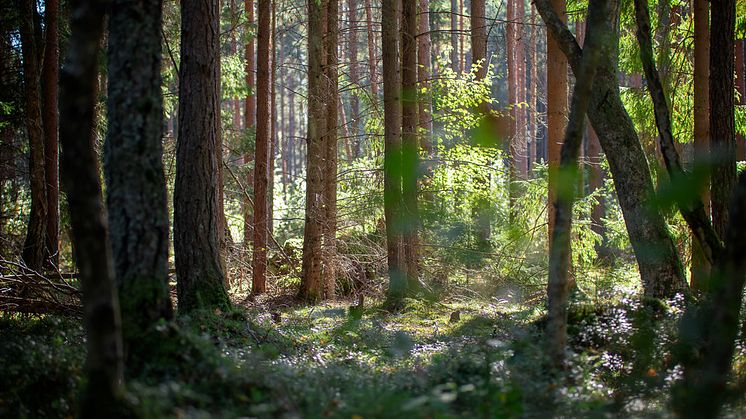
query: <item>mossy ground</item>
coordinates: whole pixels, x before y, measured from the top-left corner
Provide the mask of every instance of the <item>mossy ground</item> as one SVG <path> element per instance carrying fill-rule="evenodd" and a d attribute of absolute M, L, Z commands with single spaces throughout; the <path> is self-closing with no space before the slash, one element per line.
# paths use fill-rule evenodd
<path fill-rule="evenodd" d="M 653 324 L 643 315 L 645 310 L 628 297 L 616 296 L 593 306 L 577 300 L 570 315 L 573 353 L 564 379 L 546 367 L 541 334 L 542 303 L 524 304 L 503 293 L 503 298 L 457 297 L 435 302 L 410 299 L 396 312 L 385 311 L 382 299 L 368 301 L 362 316 L 348 316 L 352 300 L 316 306 L 297 305 L 289 297 L 277 296 L 243 304 L 230 311 L 196 312 L 158 326 L 142 343 L 152 348 L 152 359 L 136 373 L 129 371 L 125 398 L 133 414 L 142 417 L 243 417 L 438 418 L 461 417 L 592 417 L 613 415 L 666 416 L 670 386 L 681 373 L 667 351 L 679 311 L 675 307 L 658 316 Z M 0 324 L 0 417 L 66 417 L 75 413 L 77 394 L 83 382 L 84 338 L 79 322 L 48 317 L 40 319 L 4 316 Z M 638 351 L 634 348 L 653 334 L 657 336 L 650 350 Z M 743 405 L 735 398 L 731 412 Z"/>

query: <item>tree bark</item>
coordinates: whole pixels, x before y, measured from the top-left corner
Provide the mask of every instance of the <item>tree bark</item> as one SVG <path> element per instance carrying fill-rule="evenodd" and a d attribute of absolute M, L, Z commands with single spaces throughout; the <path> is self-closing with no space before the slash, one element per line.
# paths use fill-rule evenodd
<path fill-rule="evenodd" d="M 360 82 L 359 79 L 358 60 L 357 13 L 358 14 L 356 0 L 347 0 L 348 10 L 348 22 L 349 32 L 348 39 L 349 77 L 352 88 L 358 90 Z M 351 127 L 350 132 L 354 139 L 353 156 L 356 158 L 360 156 L 360 143 L 359 130 L 360 110 L 359 97 L 353 92 L 350 96 L 350 111 L 349 119 Z"/>
<path fill-rule="evenodd" d="M 594 82 L 588 116 L 597 133 L 610 166 L 620 204 L 639 268 L 645 296 L 657 298 L 666 298 L 687 290 L 682 267 L 672 238 L 659 209 L 652 206 L 650 199 L 655 196 L 649 168 L 634 126 L 621 101 L 617 79 L 618 42 L 612 42 L 604 47 L 612 49 L 610 53 L 604 52 Z M 574 70 L 579 69 L 582 52 L 575 39 L 547 0 L 536 0 L 535 4 L 544 21 Z M 612 0 L 609 28 L 618 37 L 618 19 L 619 1 Z"/>
<path fill-rule="evenodd" d="M 113 0 L 109 19 L 108 68 L 109 81 L 107 106 L 108 128 L 104 152 L 107 195 L 107 205 L 114 264 L 120 302 L 124 343 L 128 357 L 152 350 L 138 346 L 138 339 L 162 318 L 169 319 L 172 314 L 168 280 L 168 250 L 169 228 L 165 178 L 162 157 L 162 127 L 163 109 L 161 91 L 161 26 L 162 0 L 150 0 L 138 3 L 124 0 Z"/>
<path fill-rule="evenodd" d="M 450 7 L 451 27 L 450 25 L 451 37 L 451 53 L 450 51 L 451 66 L 452 70 L 457 74 L 461 73 L 459 51 L 459 24 L 458 26 L 459 18 L 459 0 L 451 0 Z"/>
<path fill-rule="evenodd" d="M 324 211 L 323 202 L 324 184 L 323 186 L 324 157 L 325 153 L 323 139 L 326 128 L 324 88 L 323 58 L 324 46 L 322 37 L 323 17 L 321 1 L 315 0 L 308 0 L 308 58 L 309 62 L 308 73 L 308 123 L 306 163 L 306 200 L 302 274 L 302 278 L 299 296 L 304 300 L 312 302 L 320 299 L 323 293 L 322 270 L 322 240 Z"/>
<path fill-rule="evenodd" d="M 246 130 L 256 130 L 256 108 L 255 85 L 255 36 L 249 37 L 245 47 L 245 58 L 246 62 L 245 71 L 245 79 L 249 92 L 245 98 L 244 123 Z M 253 223 L 252 216 L 253 210 L 252 205 L 247 196 L 245 196 L 243 203 L 244 235 L 244 247 L 248 250 L 253 240 Z M 247 15 L 247 22 L 252 25 L 255 23 L 254 14 L 254 0 L 245 0 L 245 11 Z M 248 166 L 254 159 L 254 151 L 247 151 L 244 155 L 244 167 Z M 246 184 L 253 187 L 254 183 L 253 169 L 248 169 L 246 172 Z"/>
<path fill-rule="evenodd" d="M 555 33 L 547 29 L 547 84 L 547 132 L 546 136 L 547 146 L 547 154 L 549 170 L 548 185 L 548 202 L 554 202 L 558 185 L 556 175 L 559 164 L 561 147 L 566 126 L 568 89 L 567 78 L 567 71 L 568 61 L 557 42 Z M 566 6 L 565 0 L 551 0 L 551 7 L 564 24 L 566 20 L 565 10 Z M 555 209 L 550 205 L 548 209 L 548 219 L 549 249 L 553 248 L 551 241 L 555 224 Z"/>
<path fill-rule="evenodd" d="M 709 156 L 709 115 L 710 111 L 709 100 L 709 2 L 705 0 L 694 0 L 693 6 L 694 24 L 694 74 L 693 78 L 694 104 L 694 170 L 701 166 L 708 165 Z M 710 271 L 710 265 L 697 240 L 692 240 L 691 283 L 691 288 L 696 291 L 703 291 L 705 283 Z M 698 170 L 702 177 L 700 192 L 700 197 L 704 205 L 704 210 L 708 219 L 710 218 L 710 197 L 709 170 Z"/>
<path fill-rule="evenodd" d="M 379 90 L 378 86 L 377 65 L 375 49 L 376 42 L 375 33 L 373 27 L 373 18 L 372 13 L 371 0 L 365 0 L 367 31 L 368 53 L 369 78 L 371 89 L 371 93 L 374 99 L 377 98 Z"/>
<path fill-rule="evenodd" d="M 339 5 L 338 0 L 328 0 L 326 16 L 327 30 L 325 42 L 325 54 L 327 58 L 325 70 L 327 83 L 325 147 L 324 199 L 325 207 L 324 238 L 324 277 L 325 295 L 327 299 L 334 299 L 336 294 L 336 271 L 335 267 L 336 251 L 337 216 L 337 175 L 339 94 L 338 87 L 338 13 Z"/>
<path fill-rule="evenodd" d="M 427 156 L 431 156 L 433 152 L 432 139 L 433 131 L 432 108 L 432 95 L 430 91 L 430 79 L 432 71 L 432 49 L 430 29 L 430 19 L 429 0 L 419 0 L 418 24 L 419 28 L 417 53 L 418 55 L 418 89 L 425 92 L 419 94 L 419 105 L 418 126 L 424 132 L 421 138 L 421 147 L 425 152 Z"/>
<path fill-rule="evenodd" d="M 744 39 L 740 39 L 736 41 L 735 54 L 735 63 L 736 67 L 735 71 L 736 77 L 736 89 L 739 95 L 736 105 L 743 107 L 746 103 L 746 69 L 744 63 L 746 57 L 744 56 L 746 40 Z M 738 161 L 746 159 L 746 139 L 743 134 L 736 133 L 736 160 Z"/>
<path fill-rule="evenodd" d="M 122 383 L 122 351 L 119 310 L 105 213 L 95 151 L 95 107 L 97 100 L 97 67 L 107 2 L 73 0 L 70 5 L 72 11 L 66 63 L 62 68 L 60 79 L 60 128 L 62 179 L 68 202 L 74 244 L 82 289 L 87 352 L 85 367 L 88 378 L 81 409 L 81 417 L 115 416 Z"/>
<path fill-rule="evenodd" d="M 712 218 L 715 229 L 720 237 L 725 237 L 729 223 L 728 208 L 732 192 L 736 182 L 734 96 L 734 69 L 735 8 L 735 0 L 722 0 L 711 4 L 711 14 L 710 49 L 719 53 L 710 55 L 710 75 L 709 80 L 711 152 L 712 161 L 711 186 Z"/>
<path fill-rule="evenodd" d="M 599 138 L 594 129 L 590 125 L 587 127 L 588 139 L 588 151 L 589 173 L 588 180 L 590 193 L 604 189 L 604 178 L 603 171 L 601 167 L 602 159 Z M 597 253 L 603 256 L 606 251 L 606 230 L 602 219 L 605 217 L 605 199 L 603 194 L 597 197 L 597 201 L 593 206 L 591 212 L 591 229 L 602 238 L 601 244 L 596 246 Z"/>
<path fill-rule="evenodd" d="M 729 211 L 730 219 L 726 234 L 724 251 L 713 266 L 710 285 L 710 292 L 699 306 L 693 305 L 689 307 L 680 328 L 681 341 L 688 350 L 684 359 L 684 376 L 682 381 L 674 390 L 674 409 L 682 418 L 717 418 L 728 393 L 728 386 L 735 349 L 735 343 L 739 328 L 744 285 L 746 278 L 746 259 L 744 252 L 746 245 L 746 173 L 741 173 L 736 187 L 733 192 L 733 199 Z"/>
<path fill-rule="evenodd" d="M 266 292 L 267 247 L 268 243 L 268 201 L 269 163 L 271 142 L 270 107 L 271 103 L 270 92 L 270 48 L 271 26 L 271 0 L 257 0 L 258 27 L 257 70 L 257 114 L 255 160 L 254 175 L 254 224 L 252 270 L 253 268 L 252 289 L 252 295 Z"/>
<path fill-rule="evenodd" d="M 176 175 L 174 191 L 174 247 L 177 281 L 178 307 L 181 312 L 188 312 L 200 308 L 227 308 L 229 304 L 220 252 L 221 222 L 219 197 L 220 133 L 220 75 L 219 8 L 217 2 L 206 3 L 195 0 L 181 0 L 181 61 L 179 79 L 179 131 L 176 154 Z"/>
<path fill-rule="evenodd" d="M 573 92 L 569 120 L 561 150 L 561 157 L 558 177 L 559 187 L 552 203 L 556 216 L 556 223 L 553 232 L 549 264 L 547 333 L 549 341 L 549 354 L 555 366 L 559 368 L 564 365 L 567 336 L 567 317 L 568 295 L 570 286 L 572 209 L 575 198 L 576 177 L 578 173 L 578 159 L 585 129 L 586 112 L 590 103 L 593 81 L 599 63 L 603 45 L 612 40 L 605 23 L 609 13 L 608 0 L 590 0 L 588 7 L 588 30 L 591 35 L 586 43 Z"/>
<path fill-rule="evenodd" d="M 386 222 L 387 254 L 389 281 L 388 298 L 393 303 L 398 302 L 407 292 L 406 272 L 402 253 L 400 212 L 402 204 L 401 174 L 402 164 L 401 141 L 402 111 L 398 53 L 399 41 L 397 36 L 398 32 L 397 0 L 382 0 L 382 45 L 386 46 L 383 50 L 384 124 L 384 208 Z"/>
<path fill-rule="evenodd" d="M 23 64 L 24 94 L 26 115 L 25 123 L 29 141 L 29 164 L 31 195 L 31 210 L 27 228 L 27 233 L 23 247 L 22 259 L 28 268 L 39 271 L 44 263 L 46 251 L 46 234 L 48 210 L 47 203 L 47 194 L 45 170 L 45 139 L 42 125 L 40 76 L 41 72 L 34 19 L 36 3 L 32 0 L 21 0 L 20 9 L 20 29 Z"/>
<path fill-rule="evenodd" d="M 45 38 L 44 61 L 42 66 L 43 100 L 42 109 L 44 141 L 46 191 L 47 208 L 46 239 L 47 260 L 54 266 L 59 265 L 59 201 L 58 158 L 59 142 L 58 133 L 58 89 L 59 67 L 59 33 L 58 28 L 59 0 L 46 0 L 45 5 Z"/>
<path fill-rule="evenodd" d="M 415 290 L 419 281 L 418 234 L 420 221 L 418 213 L 418 187 L 419 155 L 418 151 L 417 128 L 418 103 L 417 98 L 417 0 L 402 0 L 401 32 L 401 87 L 402 125 L 402 192 L 405 218 L 403 222 L 403 239 L 408 290 Z"/>

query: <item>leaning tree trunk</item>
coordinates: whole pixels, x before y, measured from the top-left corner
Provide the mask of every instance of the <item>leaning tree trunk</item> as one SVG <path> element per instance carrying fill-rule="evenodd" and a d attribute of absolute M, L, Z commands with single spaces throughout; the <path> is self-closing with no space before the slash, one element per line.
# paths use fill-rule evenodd
<path fill-rule="evenodd" d="M 547 335 L 549 343 L 548 351 L 555 366 L 559 368 L 564 365 L 567 336 L 567 316 L 568 296 L 570 284 L 572 213 L 572 207 L 575 199 L 578 171 L 578 159 L 585 129 L 585 115 L 589 105 L 593 82 L 601 54 L 601 47 L 610 41 L 606 19 L 609 13 L 607 0 L 590 0 L 588 7 L 588 31 L 592 36 L 588 37 L 573 92 L 569 119 L 562 147 L 558 177 L 560 181 L 555 199 L 552 203 L 556 217 L 551 243 L 549 266 Z"/>
<path fill-rule="evenodd" d="M 174 191 L 174 245 L 179 311 L 186 312 L 200 308 L 227 308 L 229 304 L 220 253 L 220 231 L 223 227 L 219 211 L 219 165 L 222 159 L 219 153 L 220 108 L 219 11 L 218 2 L 202 2 L 195 0 L 182 0 L 181 5 L 181 63 L 179 77 L 179 131 L 176 154 L 176 175 Z"/>
<path fill-rule="evenodd" d="M 45 168 L 45 141 L 42 125 L 40 76 L 41 72 L 39 63 L 34 19 L 36 3 L 32 0 L 21 0 L 20 32 L 23 61 L 24 89 L 26 116 L 26 127 L 29 140 L 29 163 L 31 194 L 31 210 L 26 237 L 23 247 L 23 260 L 27 267 L 34 270 L 41 270 L 44 261 L 46 245 L 47 203 Z"/>
<path fill-rule="evenodd" d="M 108 66 L 109 79 L 107 108 L 108 128 L 104 152 L 108 211 L 113 256 L 120 301 L 123 335 L 127 356 L 135 356 L 149 350 L 137 344 L 138 339 L 161 319 L 171 317 L 172 311 L 168 281 L 168 250 L 169 228 L 165 178 L 162 157 L 162 127 L 163 109 L 161 87 L 161 26 L 162 0 L 135 1 L 115 0 L 112 5 L 109 19 Z"/>
<path fill-rule="evenodd" d="M 60 127 L 62 179 L 68 202 L 73 238 L 83 295 L 82 299 L 86 332 L 87 359 L 85 364 L 87 379 L 81 410 L 81 417 L 114 417 L 122 380 L 122 352 L 119 311 L 108 235 L 96 154 L 93 148 L 95 141 L 95 108 L 97 101 L 97 69 L 106 5 L 96 1 L 73 0 L 70 5 L 72 9 L 70 27 L 71 32 L 66 63 L 62 68 L 60 80 Z"/>
<path fill-rule="evenodd" d="M 617 80 L 618 34 L 618 0 L 612 0 L 609 29 L 614 31 L 616 40 L 603 47 L 611 52 L 603 52 L 592 90 L 588 117 L 597 133 L 608 161 L 632 246 L 634 250 L 646 296 L 658 298 L 669 297 L 687 290 L 682 267 L 674 242 L 659 208 L 653 207 L 654 190 L 647 161 L 633 124 L 622 103 Z M 582 52 L 570 31 L 553 10 L 548 0 L 537 0 L 535 4 L 550 32 L 559 40 L 559 46 L 569 61 L 574 72 L 579 70 Z"/>

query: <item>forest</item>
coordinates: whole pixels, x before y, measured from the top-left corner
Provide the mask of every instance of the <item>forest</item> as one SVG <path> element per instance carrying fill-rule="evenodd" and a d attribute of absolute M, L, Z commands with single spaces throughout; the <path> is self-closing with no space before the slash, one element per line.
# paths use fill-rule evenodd
<path fill-rule="evenodd" d="M 0 0 L 0 418 L 103 418 L 501 418 L 598 417 L 693 418 L 746 417 L 746 56 L 746 0 Z"/>

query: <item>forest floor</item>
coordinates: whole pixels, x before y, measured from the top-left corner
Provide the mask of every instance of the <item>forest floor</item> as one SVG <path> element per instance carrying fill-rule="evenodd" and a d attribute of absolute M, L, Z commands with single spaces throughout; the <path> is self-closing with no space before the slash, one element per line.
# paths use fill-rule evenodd
<path fill-rule="evenodd" d="M 137 375 L 129 371 L 125 397 L 133 412 L 142 417 L 332 417 L 347 418 L 552 417 L 666 416 L 671 382 L 681 374 L 665 349 L 680 310 L 674 304 L 652 312 L 621 293 L 601 304 L 576 302 L 570 316 L 572 354 L 564 379 L 551 373 L 541 347 L 542 302 L 517 301 L 508 290 L 500 298 L 454 297 L 439 301 L 407 300 L 404 308 L 395 312 L 385 311 L 380 300 L 367 301 L 364 311 L 356 311 L 351 300 L 316 306 L 299 305 L 288 295 L 279 294 L 254 301 L 236 299 L 236 308 L 229 312 L 196 313 L 161 325 L 151 344 L 160 348 Z M 84 336 L 79 321 L 55 317 L 31 318 L 1 315 L 0 324 L 0 417 L 66 417 L 74 413 L 76 398 L 83 384 Z M 730 406 L 735 411 L 745 406 L 741 399 Z"/>

